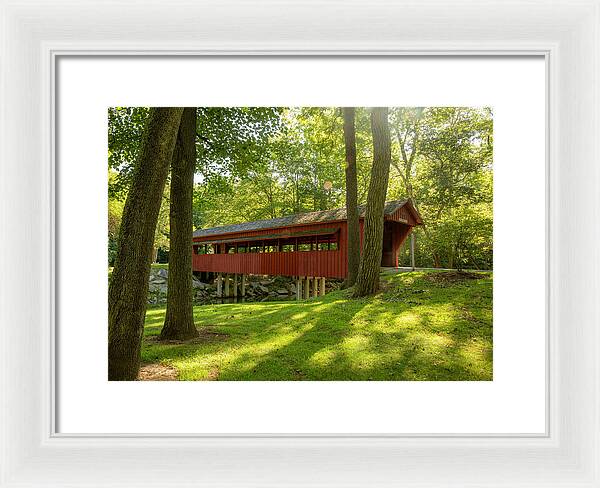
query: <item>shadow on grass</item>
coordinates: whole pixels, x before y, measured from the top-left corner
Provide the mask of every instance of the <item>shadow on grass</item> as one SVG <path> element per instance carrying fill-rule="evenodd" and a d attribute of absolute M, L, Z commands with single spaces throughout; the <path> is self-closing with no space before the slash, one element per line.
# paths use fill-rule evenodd
<path fill-rule="evenodd" d="M 491 280 L 441 287 L 422 279 L 418 274 L 394 278 L 384 294 L 367 299 L 355 300 L 346 299 L 342 292 L 300 303 L 293 302 L 210 305 L 194 308 L 197 326 L 230 335 L 226 341 L 211 344 L 157 345 L 145 342 L 143 356 L 144 361 L 161 361 L 175 366 L 180 372 L 180 379 L 257 380 L 492 380 Z M 159 333 L 164 315 L 164 309 L 148 310 L 145 334 L 154 335 Z"/>

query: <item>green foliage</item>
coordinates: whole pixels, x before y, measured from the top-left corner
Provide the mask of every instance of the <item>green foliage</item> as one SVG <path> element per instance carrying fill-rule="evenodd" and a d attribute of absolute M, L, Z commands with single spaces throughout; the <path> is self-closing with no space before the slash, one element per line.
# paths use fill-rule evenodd
<path fill-rule="evenodd" d="M 223 174 L 243 174 L 250 169 L 263 165 L 267 139 L 276 133 L 281 129 L 280 109 L 276 107 L 198 107 L 197 112 L 197 171 L 205 181 Z"/>
<path fill-rule="evenodd" d="M 197 107 L 197 134 L 198 172 L 206 178 L 226 172 L 239 171 L 260 163 L 266 138 L 280 130 L 280 109 L 272 107 Z M 109 187 L 109 195 L 114 196 L 118 194 L 121 199 L 127 192 L 131 179 L 148 113 L 148 107 L 114 107 L 108 109 L 108 167 L 118 171 L 118 176 Z"/>
<path fill-rule="evenodd" d="M 385 277 L 384 293 L 376 296 L 358 300 L 348 299 L 348 291 L 339 291 L 303 302 L 271 302 L 198 306 L 194 310 L 195 323 L 200 329 L 200 340 L 184 343 L 162 345 L 153 339 L 160 332 L 165 308 L 150 309 L 147 313 L 142 358 L 143 362 L 160 362 L 175 367 L 181 380 L 398 380 L 438 381 L 492 380 L 492 278 L 490 274 L 481 274 L 478 279 L 441 280 L 431 275 L 439 275 L 445 279 L 444 273 L 405 273 Z"/>
<path fill-rule="evenodd" d="M 124 205 L 123 201 L 113 197 L 108 199 L 108 265 L 113 266 L 116 258 L 116 254 L 118 250 L 118 242 L 119 230 L 123 212 Z M 115 179 L 117 177 L 116 172 L 109 170 L 108 176 L 109 182 L 109 186 Z"/>
<path fill-rule="evenodd" d="M 392 123 L 394 138 L 394 164 L 396 179 L 392 176 L 388 195 L 394 198 L 408 197 L 412 199 L 424 220 L 425 225 L 415 231 L 417 241 L 416 260 L 417 266 L 430 267 L 492 269 L 492 244 L 493 181 L 492 172 L 493 132 L 491 109 L 485 108 L 442 107 L 438 108 L 397 108 L 392 110 Z M 401 258 L 401 264 L 408 265 L 408 249 L 404 249 Z"/>
<path fill-rule="evenodd" d="M 491 144 L 491 119 L 484 117 L 483 113 L 476 110 L 446 107 L 426 109 L 424 119 L 421 124 L 421 137 L 418 151 L 422 161 L 421 174 L 421 187 L 422 199 L 441 213 L 445 209 L 485 199 L 489 196 L 482 193 L 481 176 L 484 171 L 491 172 L 492 153 Z"/>
<path fill-rule="evenodd" d="M 254 165 L 244 173 L 219 174 L 197 185 L 195 200 L 195 226 L 200 227 L 223 225 L 243 221 L 272 218 L 297 213 L 334 208 L 344 205 L 345 186 L 344 173 L 344 152 L 341 115 L 338 108 L 286 108 L 281 111 L 281 125 L 278 131 L 271 136 L 263 148 L 261 164 Z M 367 110 L 359 110 L 357 116 L 358 167 L 363 169 L 359 176 L 359 197 L 366 198 L 370 165 L 370 133 Z M 332 185 L 328 190 L 325 185 L 326 181 Z"/>
<path fill-rule="evenodd" d="M 124 201 L 131 181 L 134 164 L 138 156 L 141 141 L 148 114 L 148 107 L 113 107 L 108 109 L 108 168 L 115 171 L 115 177 L 109 181 L 109 198 L 116 198 Z"/>
<path fill-rule="evenodd" d="M 162 199 L 157 222 L 153 247 L 155 252 L 155 259 L 157 259 L 160 253 L 159 250 L 163 252 L 168 252 L 170 246 L 169 242 L 170 224 L 169 212 L 170 210 L 170 185 L 168 182 L 163 192 Z"/>
<path fill-rule="evenodd" d="M 213 188 L 210 193 L 214 195 L 214 189 L 220 188 L 220 182 L 227 179 L 224 175 L 247 175 L 254 167 L 260 167 L 263 163 L 267 139 L 278 131 L 281 125 L 280 116 L 281 109 L 269 107 L 198 107 L 197 112 L 197 173 L 201 181 Z M 109 125 L 108 142 L 108 164 L 114 175 L 109 181 L 109 200 L 124 201 L 127 195 L 139 149 L 148 111 L 146 107 L 115 107 L 108 110 Z M 155 235 L 154 248 L 162 250 L 163 255 L 169 248 L 169 185 L 166 185 Z M 195 220 L 197 225 L 201 223 L 202 191 L 195 194 Z M 109 261 L 114 258 L 114 241 L 109 240 Z"/>
<path fill-rule="evenodd" d="M 453 208 L 446 211 L 426 235 L 421 228 L 416 230 L 416 260 L 420 267 L 435 267 L 435 254 L 443 267 L 460 269 L 491 269 L 493 264 L 493 243 L 492 239 L 493 227 L 493 219 L 491 206 L 486 204 L 475 204 L 475 205 Z M 400 265 L 407 267 L 410 263 L 408 242 L 400 257 Z"/>
<path fill-rule="evenodd" d="M 194 228 L 202 228 L 276 217 L 297 213 L 340 207 L 345 204 L 344 151 L 341 110 L 333 107 L 199 107 L 197 114 L 197 167 L 193 209 Z M 492 114 L 490 108 L 440 107 L 391 107 L 390 112 L 393 164 L 388 191 L 388 199 L 412 198 L 426 225 L 415 230 L 417 238 L 416 254 L 417 266 L 458 267 L 492 269 L 492 226 L 493 188 L 492 166 L 493 136 Z M 116 107 L 109 110 L 109 166 L 116 172 L 109 182 L 109 198 L 122 201 L 126 195 L 148 109 Z M 358 195 L 359 203 L 365 203 L 372 161 L 372 143 L 368 108 L 356 108 L 356 121 Z M 168 190 L 164 197 L 155 240 L 155 248 L 168 249 Z M 408 245 L 400 256 L 401 264 L 408 264 Z"/>

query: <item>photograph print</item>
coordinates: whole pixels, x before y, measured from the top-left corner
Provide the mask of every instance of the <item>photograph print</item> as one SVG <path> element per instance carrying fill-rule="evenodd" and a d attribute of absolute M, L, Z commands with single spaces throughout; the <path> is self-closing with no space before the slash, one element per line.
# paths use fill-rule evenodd
<path fill-rule="evenodd" d="M 490 107 L 112 107 L 108 109 L 108 381 L 493 381 L 493 113 Z"/>

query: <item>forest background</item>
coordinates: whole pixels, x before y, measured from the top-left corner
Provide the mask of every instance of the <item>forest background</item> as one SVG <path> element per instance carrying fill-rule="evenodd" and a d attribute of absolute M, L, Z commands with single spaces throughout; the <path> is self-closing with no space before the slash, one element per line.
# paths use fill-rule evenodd
<path fill-rule="evenodd" d="M 197 110 L 197 163 L 194 188 L 193 223 L 196 229 L 278 217 L 291 214 L 343 207 L 345 203 L 345 172 L 343 121 L 341 109 L 334 107 L 204 107 Z M 493 116 L 490 108 L 444 107 L 390 107 L 389 118 L 392 141 L 392 165 L 386 200 L 411 198 L 425 223 L 415 229 L 415 262 L 417 267 L 432 267 L 493 270 Z M 109 109 L 108 159 L 109 165 L 108 265 L 112 267 L 118 247 L 119 226 L 148 112 L 144 107 L 116 107 Z M 373 148 L 368 108 L 356 108 L 356 127 L 358 196 L 359 205 L 366 202 L 373 155 Z M 154 243 L 154 261 L 168 263 L 169 239 L 169 199 L 170 185 L 166 183 Z M 400 254 L 399 265 L 409 265 L 409 246 L 405 245 Z"/>

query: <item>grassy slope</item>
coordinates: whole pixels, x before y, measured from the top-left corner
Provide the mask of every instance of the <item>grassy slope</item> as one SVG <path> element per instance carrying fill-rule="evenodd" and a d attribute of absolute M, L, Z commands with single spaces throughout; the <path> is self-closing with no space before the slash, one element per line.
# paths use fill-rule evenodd
<path fill-rule="evenodd" d="M 481 279 L 460 281 L 448 284 L 431 281 L 432 273 L 413 272 L 384 277 L 385 291 L 372 299 L 349 300 L 343 290 L 304 302 L 277 302 L 196 306 L 194 312 L 197 325 L 203 334 L 200 342 L 184 344 L 157 344 L 152 337 L 159 333 L 164 317 L 164 308 L 148 309 L 142 358 L 143 362 L 161 362 L 176 367 L 182 380 L 216 379 L 221 380 L 492 380 L 492 276 L 484 273 Z"/>

